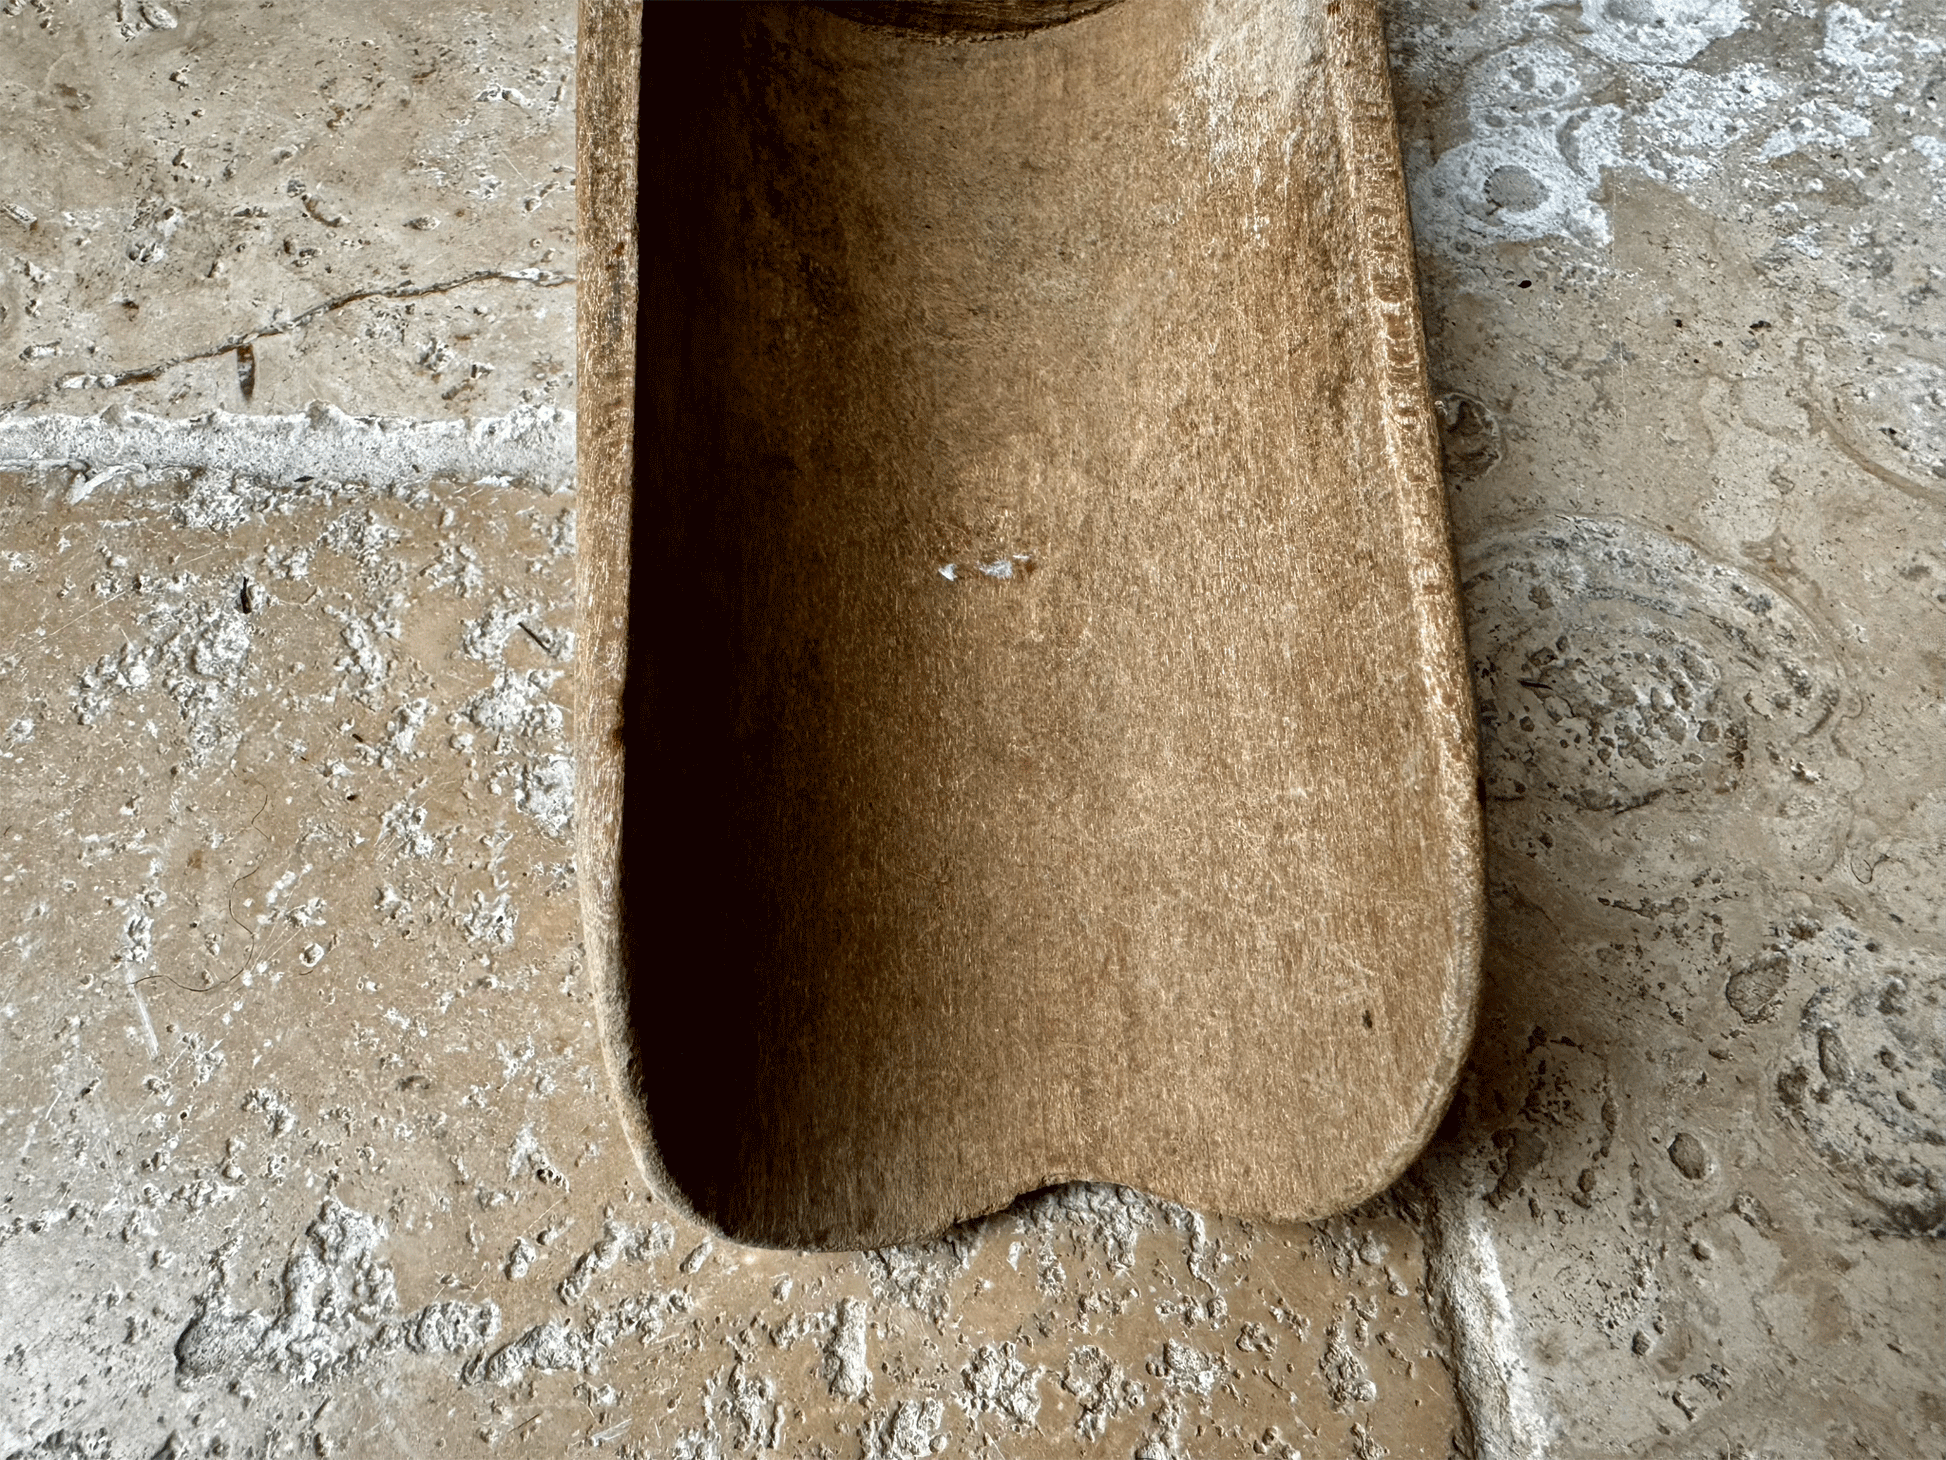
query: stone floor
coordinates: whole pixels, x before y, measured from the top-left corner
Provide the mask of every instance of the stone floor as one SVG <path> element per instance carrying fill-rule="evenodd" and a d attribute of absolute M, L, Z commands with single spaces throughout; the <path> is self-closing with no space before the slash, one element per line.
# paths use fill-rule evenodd
<path fill-rule="evenodd" d="M 1458 1103 L 1427 1158 L 1385 1199 L 1318 1227 L 1251 1226 L 1102 1187 L 1063 1188 L 922 1247 L 819 1257 L 712 1245 L 645 1190 L 610 1111 L 577 951 L 572 859 L 573 11 L 568 2 L 5 0 L 0 13 L 0 717 L 0 1457 L 613 1452 L 640 1457 L 1001 1455 L 1409 1457 L 1934 1457 L 1946 1452 L 1946 922 L 1946 17 L 1938 3 L 1400 0 L 1389 19 L 1483 732 L 1493 913 L 1486 1018 Z"/>

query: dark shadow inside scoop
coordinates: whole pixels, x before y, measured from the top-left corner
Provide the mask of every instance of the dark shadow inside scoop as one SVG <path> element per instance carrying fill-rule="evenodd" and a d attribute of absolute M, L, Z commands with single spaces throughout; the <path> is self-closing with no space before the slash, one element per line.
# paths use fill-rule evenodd
<path fill-rule="evenodd" d="M 797 16 L 769 26 L 748 6 L 666 5 L 648 12 L 643 55 L 639 224 L 641 276 L 622 880 L 629 1030 L 643 1103 L 664 1178 L 703 1219 L 746 1241 L 821 1245 L 831 1221 L 861 1231 L 930 1157 L 927 1089 L 938 1089 L 944 1054 L 903 1050 L 915 1032 L 949 1019 L 951 998 L 925 986 L 887 925 L 910 914 L 916 870 L 876 843 L 904 794 L 882 753 L 889 730 L 860 705 L 900 704 L 894 687 L 926 677 L 927 627 L 896 617 L 895 593 L 860 578 L 845 546 L 842 501 L 870 514 L 897 510 L 889 487 L 859 484 L 881 468 L 848 420 L 874 411 L 886 385 L 867 378 L 806 380 L 788 336 L 871 337 L 874 321 L 849 303 L 844 278 L 811 256 L 834 231 L 905 227 L 903 181 L 886 193 L 883 158 L 848 152 L 832 119 L 884 82 L 876 61 L 859 62 L 851 26 Z M 967 34 L 1038 28 L 1106 7 L 1081 4 L 824 6 L 875 23 L 868 53 L 924 43 L 882 29 Z M 909 1077 L 895 1099 L 875 1075 Z M 921 418 L 900 428 L 923 435 L 944 429 Z M 846 189 L 882 200 L 854 206 Z"/>
<path fill-rule="evenodd" d="M 1066 23 L 1098 12 L 1121 0 L 889 0 L 849 3 L 845 0 L 829 0 L 820 7 L 851 21 L 894 29 L 908 34 L 943 39 L 981 39 L 1021 33 Z"/>
<path fill-rule="evenodd" d="M 745 504 L 735 482 L 726 480 L 720 373 L 709 315 L 715 288 L 708 263 L 712 178 L 735 141 L 723 134 L 740 81 L 738 6 L 660 5 L 648 17 L 643 54 L 639 223 L 641 272 L 629 661 L 623 725 L 627 767 L 620 881 L 630 1038 L 639 1062 L 640 1092 L 666 1176 L 698 1212 L 720 1226 L 737 1226 L 732 1208 L 744 1181 L 746 1106 L 760 1070 L 751 1017 L 767 997 L 753 982 L 754 950 L 771 910 L 750 901 L 765 892 L 739 863 L 737 830 L 749 813 L 748 778 L 734 723 L 737 699 L 731 585 Z"/>

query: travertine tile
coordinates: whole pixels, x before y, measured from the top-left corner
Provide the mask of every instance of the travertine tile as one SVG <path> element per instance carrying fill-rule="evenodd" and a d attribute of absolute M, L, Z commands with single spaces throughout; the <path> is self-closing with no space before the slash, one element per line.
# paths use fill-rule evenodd
<path fill-rule="evenodd" d="M 8 161 L 0 171 L 0 402 L 90 413 L 110 404 L 183 413 L 212 409 L 294 412 L 319 399 L 360 415 L 500 414 L 518 405 L 572 405 L 573 7 L 548 0 L 483 7 L 450 3 L 245 3 L 241 0 L 37 0 L 0 7 L 0 113 L 8 117 Z"/>
<path fill-rule="evenodd" d="M 1926 1294 L 1946 1288 L 1936 1236 L 1946 1218 L 1943 876 L 1941 658 L 1946 422 L 1939 401 L 1937 172 L 1916 120 L 1937 115 L 1937 10 L 1657 5 L 1551 12 L 1402 5 L 1392 27 L 1408 153 L 1480 708 L 1493 924 L 1487 1016 L 1459 1108 L 1417 1177 L 1483 1452 L 1496 1455 L 1935 1455 L 1946 1442 L 1945 1333 Z"/>
<path fill-rule="evenodd" d="M 2 460 L 0 931 L 10 955 L 0 1005 L 0 1455 L 558 1453 L 584 1444 L 644 1456 L 1001 1454 L 1393 1456 L 1939 1454 L 1946 1432 L 1939 1317 L 1946 798 L 1946 425 L 1939 333 L 1940 15 L 1922 5 L 1397 6 L 1391 32 L 1483 721 L 1494 927 L 1487 1020 L 1460 1105 L 1394 1202 L 1314 1230 L 1250 1228 L 1098 1188 L 1067 1189 L 921 1249 L 833 1259 L 712 1247 L 647 1196 L 613 1122 L 576 954 L 566 766 L 572 555 L 570 8 L 24 0 L 0 5 L 0 402 Z M 182 359 L 150 380 L 60 386 Z M 249 396 L 234 342 L 257 330 Z"/>
<path fill-rule="evenodd" d="M 17 966 L 0 1013 L 0 1112 L 17 1157 L 0 1198 L 0 1272 L 14 1313 L 59 1315 L 0 1361 L 0 1447 L 101 1434 L 113 1454 L 288 1452 L 562 1451 L 599 1441 L 628 1454 L 926 1454 L 951 1446 L 1022 1453 L 1446 1455 L 1460 1416 L 1427 1305 L 1420 1237 L 1383 1205 L 1319 1227 L 1273 1228 L 1207 1218 L 1114 1188 L 1067 1188 L 918 1248 L 819 1257 L 716 1245 L 648 1195 L 613 1120 L 578 949 L 570 843 L 571 497 L 538 487 L 449 480 L 378 489 L 163 470 L 119 478 L 70 504 L 78 472 L 11 476 L 0 528 L 13 554 L 5 584 L 14 645 L 0 665 L 7 762 L 0 905 Z"/>

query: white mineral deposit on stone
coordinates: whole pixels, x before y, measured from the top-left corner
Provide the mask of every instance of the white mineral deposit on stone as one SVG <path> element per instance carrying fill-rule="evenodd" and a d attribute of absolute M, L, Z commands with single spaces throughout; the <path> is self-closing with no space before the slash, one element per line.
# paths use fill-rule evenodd
<path fill-rule="evenodd" d="M 1164 1343 L 1160 1358 L 1150 1363 L 1149 1372 L 1160 1380 L 1166 1391 L 1192 1393 L 1201 1398 L 1208 1398 L 1217 1385 L 1225 1380 L 1232 1372 L 1223 1359 L 1185 1342 L 1172 1339 Z"/>
<path fill-rule="evenodd" d="M 323 612 L 340 624 L 340 642 L 345 652 L 332 666 L 348 678 L 349 688 L 368 698 L 387 684 L 391 672 L 391 661 L 383 646 L 387 639 L 398 640 L 402 631 L 400 620 L 384 609 L 365 616 L 327 604 Z"/>
<path fill-rule="evenodd" d="M 573 638 L 571 631 L 554 629 L 546 623 L 541 606 L 532 602 L 518 605 L 510 600 L 491 605 L 483 616 L 467 624 L 462 635 L 460 649 L 467 657 L 498 667 L 503 666 L 508 646 L 519 636 L 548 657 L 559 660 L 570 657 Z"/>
<path fill-rule="evenodd" d="M 444 1300 L 401 1316 L 393 1269 L 377 1254 L 389 1237 L 386 1225 L 327 1197 L 274 1284 L 281 1295 L 280 1305 L 271 1313 L 235 1308 L 223 1289 L 203 1295 L 197 1315 L 175 1342 L 176 1365 L 186 1380 L 243 1380 L 254 1370 L 271 1370 L 304 1384 L 317 1384 L 362 1367 L 398 1347 L 420 1354 L 462 1353 L 478 1349 L 496 1336 L 501 1322 L 498 1306 Z"/>
<path fill-rule="evenodd" d="M 889 1409 L 869 1417 L 859 1428 L 863 1443 L 862 1460 L 923 1460 L 946 1449 L 950 1442 L 949 1437 L 940 1432 L 945 1413 L 943 1403 L 937 1399 L 900 1401 Z"/>
<path fill-rule="evenodd" d="M 1094 1344 L 1084 1344 L 1071 1351 L 1061 1373 L 1061 1387 L 1077 1401 L 1076 1434 L 1085 1441 L 1100 1441 L 1111 1421 L 1122 1415 L 1141 1412 L 1148 1404 L 1148 1389 L 1130 1376 L 1103 1350 Z"/>
<path fill-rule="evenodd" d="M 480 1368 L 479 1377 L 488 1383 L 504 1387 L 520 1382 L 532 1371 L 547 1373 L 566 1371 L 592 1373 L 599 1364 L 600 1350 L 587 1335 L 565 1321 L 557 1320 L 529 1328 L 513 1341 L 490 1356 Z"/>
<path fill-rule="evenodd" d="M 675 1233 L 666 1223 L 654 1222 L 644 1229 L 633 1228 L 611 1217 L 604 1220 L 601 1236 L 593 1246 L 579 1257 L 557 1289 L 562 1302 L 578 1302 L 586 1295 L 599 1277 L 624 1260 L 643 1261 L 667 1253 L 673 1245 Z M 533 1261 L 534 1248 L 524 1244 L 509 1257 L 509 1266 L 520 1260 L 522 1274 Z"/>
<path fill-rule="evenodd" d="M 695 1245 L 683 1258 L 678 1265 L 678 1271 L 684 1275 L 693 1275 L 701 1271 L 714 1249 L 713 1239 L 706 1237 L 703 1241 Z"/>
<path fill-rule="evenodd" d="M 781 1449 L 784 1443 L 785 1408 L 777 1400 L 778 1387 L 774 1378 L 751 1371 L 746 1360 L 740 1357 L 728 1376 L 725 1393 L 720 1401 L 712 1406 L 712 1418 L 718 1410 L 724 1412 L 728 1448 L 733 1453 Z"/>
<path fill-rule="evenodd" d="M 956 1400 L 970 1415 L 993 1414 L 1018 1430 L 1032 1427 L 1041 1410 L 1039 1385 L 1044 1371 L 1038 1366 L 1031 1367 L 1019 1358 L 1016 1344 L 1010 1342 L 978 1346 L 959 1374 L 964 1391 Z"/>
<path fill-rule="evenodd" d="M 563 490 L 573 477 L 575 420 L 572 412 L 555 408 L 522 408 L 502 417 L 463 421 L 427 421 L 350 415 L 332 405 L 319 402 L 301 414 L 245 415 L 216 410 L 185 420 L 120 408 L 94 415 L 0 415 L 0 466 L 15 469 L 86 463 L 100 472 L 190 470 L 242 474 L 271 483 L 354 482 L 380 487 L 419 481 L 435 474 L 465 481 L 491 475 Z"/>
<path fill-rule="evenodd" d="M 1434 238 L 1536 240 L 1555 236 L 1598 247 L 1613 238 L 1604 173 L 1622 169 L 1690 190 L 1723 173 L 1753 178 L 1759 166 L 1806 146 L 1842 147 L 1875 135 L 1881 125 L 1843 101 L 1859 93 L 1889 97 L 1904 79 L 1904 66 L 1938 54 L 1938 37 L 1867 19 L 1851 5 L 1835 4 L 1826 9 L 1817 69 L 1788 81 L 1761 63 L 1691 70 L 1686 64 L 1757 17 L 1739 0 L 1660 0 L 1630 8 L 1586 0 L 1579 35 L 1549 26 L 1522 27 L 1511 15 L 1497 14 L 1478 28 L 1472 54 L 1452 50 L 1452 25 L 1437 12 L 1408 15 L 1392 36 L 1416 82 L 1430 83 L 1429 67 L 1441 70 L 1438 93 L 1458 96 L 1466 133 L 1412 169 L 1415 219 Z M 1598 98 L 1618 83 L 1626 87 L 1632 103 L 1627 108 Z M 1421 145 L 1408 131 L 1407 149 Z"/>
<path fill-rule="evenodd" d="M 950 1305 L 950 1286 L 971 1264 L 981 1242 L 970 1229 L 954 1228 L 935 1241 L 882 1249 L 862 1254 L 860 1260 L 876 1300 L 895 1302 L 925 1314 L 936 1322 L 943 1319 Z"/>
<path fill-rule="evenodd" d="M 458 712 L 480 729 L 521 737 L 559 736 L 565 725 L 564 710 L 546 696 L 551 687 L 561 678 L 561 671 L 544 669 L 497 672 L 492 686 L 470 699 Z"/>
<path fill-rule="evenodd" d="M 529 817 L 550 836 L 565 838 L 572 824 L 574 807 L 574 761 L 566 755 L 551 755 L 520 766 L 516 802 L 517 809 Z"/>
<path fill-rule="evenodd" d="M 830 1334 L 823 1350 L 820 1369 L 831 1394 L 840 1399 L 855 1401 L 870 1397 L 872 1382 L 867 1350 L 869 1327 L 868 1307 L 858 1299 L 846 1298 L 839 1303 L 832 1320 Z"/>

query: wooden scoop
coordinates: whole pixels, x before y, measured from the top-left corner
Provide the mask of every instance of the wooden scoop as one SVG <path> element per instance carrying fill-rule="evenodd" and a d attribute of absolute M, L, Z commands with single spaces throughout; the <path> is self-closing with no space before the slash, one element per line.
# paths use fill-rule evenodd
<path fill-rule="evenodd" d="M 584 0 L 581 63 L 580 881 L 605 1043 L 644 1166 L 666 1196 L 742 1243 L 856 1249 L 927 1235 L 1052 1182 L 1105 1179 L 1232 1214 L 1304 1219 L 1353 1205 L 1393 1180 L 1431 1134 L 1471 1035 L 1483 915 L 1470 705 L 1382 36 L 1371 0 L 1127 0 L 1118 4 L 659 5 L 642 12 L 615 0 Z"/>

